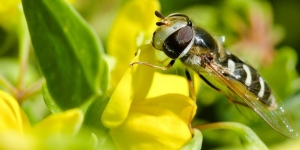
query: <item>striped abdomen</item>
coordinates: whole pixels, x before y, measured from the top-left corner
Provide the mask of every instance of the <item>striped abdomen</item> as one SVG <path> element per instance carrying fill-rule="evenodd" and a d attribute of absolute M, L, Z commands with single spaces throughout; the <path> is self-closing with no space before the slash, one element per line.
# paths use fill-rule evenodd
<path fill-rule="evenodd" d="M 227 54 L 227 58 L 223 61 L 219 63 L 221 64 L 223 68 L 227 68 L 227 71 L 223 71 L 223 75 L 229 78 L 231 78 L 237 81 L 238 81 L 246 87 L 246 89 L 253 93 L 253 94 L 257 96 L 257 99 L 261 101 L 267 105 L 267 106 L 271 106 L 274 102 L 274 98 L 271 92 L 271 90 L 264 80 L 258 73 L 255 69 L 245 63 L 235 56 L 231 54 Z"/>

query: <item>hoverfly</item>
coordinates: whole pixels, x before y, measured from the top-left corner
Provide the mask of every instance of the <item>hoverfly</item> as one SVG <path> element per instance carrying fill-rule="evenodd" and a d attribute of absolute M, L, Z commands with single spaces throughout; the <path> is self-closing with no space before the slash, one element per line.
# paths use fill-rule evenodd
<path fill-rule="evenodd" d="M 255 112 L 274 129 L 285 136 L 290 137 L 297 137 L 298 133 L 292 128 L 283 108 L 277 101 L 268 85 L 255 69 L 242 61 L 237 57 L 226 50 L 221 42 L 219 42 L 210 34 L 202 28 L 194 26 L 188 16 L 178 13 L 170 14 L 169 16 L 165 17 L 156 10 L 155 15 L 162 20 L 156 23 L 158 27 L 153 34 L 152 43 L 153 47 L 158 50 L 163 51 L 168 57 L 172 59 L 168 65 L 164 67 L 158 66 L 144 62 L 134 62 L 130 65 L 139 64 L 161 69 L 165 70 L 169 68 L 174 64 L 175 60 L 179 59 L 186 67 L 191 69 L 197 73 L 201 79 L 214 89 L 224 94 L 232 101 L 238 104 L 250 107 Z M 230 99 L 231 95 L 232 94 L 242 100 L 239 101 Z M 187 77 L 191 80 L 187 71 Z M 224 89 L 229 90 L 227 94 Z"/>

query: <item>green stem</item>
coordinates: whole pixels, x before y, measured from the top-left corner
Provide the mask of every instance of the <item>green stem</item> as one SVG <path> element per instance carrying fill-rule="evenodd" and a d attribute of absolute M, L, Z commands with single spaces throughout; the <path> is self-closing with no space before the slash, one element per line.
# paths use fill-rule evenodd
<path fill-rule="evenodd" d="M 241 142 L 245 149 L 260 149 L 265 150 L 263 149 L 268 149 L 266 146 L 252 130 L 248 127 L 244 125 L 239 123 L 229 122 L 220 122 L 216 123 L 206 124 L 194 126 L 194 128 L 196 128 L 200 130 L 204 130 L 221 129 L 227 129 L 235 131 L 239 135 Z"/>
<path fill-rule="evenodd" d="M 26 22 L 25 17 L 21 10 L 20 11 L 20 24 L 18 27 L 18 33 L 17 31 L 19 42 L 19 63 L 20 68 L 19 69 L 19 76 L 17 85 L 17 89 L 20 91 L 23 91 L 25 81 L 24 80 L 28 65 L 28 58 L 30 50 L 29 46 L 30 42 L 30 37 Z"/>
<path fill-rule="evenodd" d="M 0 76 L 0 85 L 1 85 L 7 89 L 8 91 L 14 95 L 16 95 L 17 91 L 17 89 L 7 80 L 1 75 Z"/>
<path fill-rule="evenodd" d="M 217 122 L 219 123 L 214 123 L 208 124 L 198 125 L 193 128 L 196 128 L 200 130 L 205 130 L 210 129 L 208 130 L 219 129 L 225 129 L 232 130 L 236 132 L 241 136 L 256 136 L 256 134 L 248 127 L 244 125 L 239 123 L 229 122 Z"/>
<path fill-rule="evenodd" d="M 28 88 L 20 98 L 19 102 L 21 102 L 27 99 L 28 98 L 29 98 L 37 94 L 38 93 L 40 93 L 42 86 L 44 82 L 44 78 L 40 78 L 37 82 L 35 82 L 32 86 Z"/>

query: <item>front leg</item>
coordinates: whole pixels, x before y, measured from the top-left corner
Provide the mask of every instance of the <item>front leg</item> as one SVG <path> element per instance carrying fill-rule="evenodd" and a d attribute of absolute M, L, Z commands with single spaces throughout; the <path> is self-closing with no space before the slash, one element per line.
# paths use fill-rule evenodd
<path fill-rule="evenodd" d="M 133 65 L 142 65 L 158 69 L 165 70 L 169 69 L 170 68 L 174 65 L 175 61 L 176 60 L 171 60 L 167 66 L 159 66 L 155 65 L 145 62 L 139 62 L 141 61 L 136 62 L 132 62 L 130 65 L 131 68 Z"/>
<path fill-rule="evenodd" d="M 193 113 L 195 109 L 196 101 L 196 94 L 195 90 L 194 83 L 188 70 L 186 69 L 185 68 L 186 79 L 187 77 L 188 84 L 190 91 L 191 96 L 194 101 L 192 109 L 189 120 L 189 127 L 192 134 L 195 134 L 192 132 L 194 132 L 192 128 L 192 122 L 194 117 Z"/>

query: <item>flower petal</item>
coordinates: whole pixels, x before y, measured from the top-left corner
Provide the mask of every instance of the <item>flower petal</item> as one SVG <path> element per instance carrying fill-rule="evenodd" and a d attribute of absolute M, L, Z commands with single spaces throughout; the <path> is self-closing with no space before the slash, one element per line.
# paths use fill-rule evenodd
<path fill-rule="evenodd" d="M 127 118 L 122 125 L 119 126 L 110 130 L 110 134 L 116 145 L 120 149 L 179 149 L 189 141 L 192 138 L 187 121 L 188 122 L 190 116 L 191 110 L 191 105 L 188 105 L 189 97 L 177 94 L 168 94 L 162 96 L 150 99 L 141 103 L 137 103 L 133 104 Z M 171 101 L 173 103 L 167 103 Z"/>
<path fill-rule="evenodd" d="M 7 133 L 0 133 L 0 149 L 3 150 L 31 150 L 35 148 L 36 148 L 36 143 L 35 138 L 27 134 L 25 134 L 18 132 L 11 132 Z"/>
<path fill-rule="evenodd" d="M 124 7 L 122 7 L 117 16 L 108 39 L 107 47 L 107 51 L 110 55 L 114 56 L 117 61 L 114 69 L 111 74 L 111 81 L 112 87 L 115 87 L 125 72 L 128 65 L 132 59 L 134 54 L 138 48 L 138 47 L 151 41 L 153 32 L 156 28 L 155 23 L 158 19 L 154 14 L 154 10 L 159 10 L 160 8 L 159 2 L 156 0 L 142 0 L 144 1 L 137 0 L 133 0 L 127 2 Z"/>
<path fill-rule="evenodd" d="M 27 117 L 23 110 L 22 110 L 17 102 L 12 96 L 5 92 L 0 90 L 0 107 L 1 105 L 0 114 L 0 121 L 1 119 L 0 126 L 0 132 L 11 131 L 16 131 L 22 133 L 30 129 L 31 126 Z"/>
<path fill-rule="evenodd" d="M 173 93 L 189 96 L 189 91 L 187 79 L 183 77 L 181 77 L 177 75 L 165 75 L 160 73 L 156 73 L 154 76 L 153 82 L 150 90 L 146 98 L 149 98 L 159 96 L 165 94 L 169 94 Z"/>
<path fill-rule="evenodd" d="M 57 114 L 53 114 L 49 116 L 34 126 L 34 132 L 37 134 L 42 135 L 45 137 L 55 135 L 72 135 L 76 134 L 79 129 L 80 128 L 83 121 L 84 116 L 81 110 L 79 109 L 73 109 Z"/>
<path fill-rule="evenodd" d="M 189 90 L 188 86 L 187 79 L 183 77 L 175 75 L 167 75 L 155 72 L 153 82 L 152 84 L 146 99 L 141 102 L 135 101 L 134 102 L 139 104 L 142 105 L 156 105 L 163 108 L 168 109 L 172 111 L 188 124 L 191 118 L 189 118 L 195 116 L 197 106 L 196 105 L 194 101 L 189 96 Z"/>
<path fill-rule="evenodd" d="M 125 121 L 121 124 L 110 129 L 110 134 L 116 145 L 120 149 L 177 149 L 181 148 L 184 145 L 191 139 L 191 133 L 188 125 L 191 118 L 195 113 L 196 107 L 194 102 L 188 95 L 189 92 L 187 80 L 183 77 L 172 75 L 166 75 L 159 73 L 154 73 L 154 78 L 148 93 L 146 97 L 139 96 L 135 97 L 131 104 L 129 112 Z M 144 87 L 140 87 L 140 91 L 142 91 Z M 144 79 L 143 82 L 147 83 L 148 81 Z M 144 73 L 140 76 L 147 76 Z M 147 69 L 154 70 L 149 68 Z"/>
<path fill-rule="evenodd" d="M 109 128 L 113 128 L 121 124 L 126 118 L 128 114 L 132 100 L 135 99 L 145 99 L 147 93 L 150 86 L 152 82 L 153 75 L 155 70 L 149 67 L 137 65 L 128 68 L 125 74 L 119 83 L 111 97 L 111 98 L 102 114 L 102 118 L 103 125 Z M 142 61 L 154 64 L 155 51 L 151 45 L 145 45 L 140 48 L 141 52 L 136 61 Z"/>
<path fill-rule="evenodd" d="M 0 26 L 4 28 L 5 30 L 12 31 L 17 26 L 19 22 L 21 9 L 18 8 L 18 5 L 19 7 L 21 1 L 19 0 L 8 0 L 10 1 L 4 0 L 0 0 Z"/>

